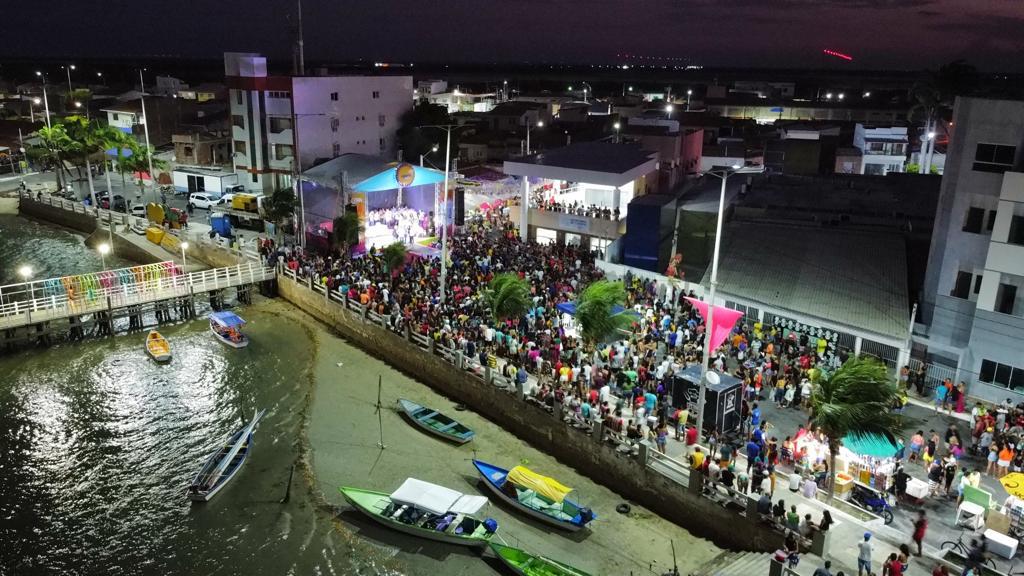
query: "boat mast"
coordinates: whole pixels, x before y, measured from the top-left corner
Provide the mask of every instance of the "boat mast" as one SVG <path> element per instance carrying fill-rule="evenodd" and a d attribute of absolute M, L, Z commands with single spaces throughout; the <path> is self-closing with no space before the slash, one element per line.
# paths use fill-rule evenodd
<path fill-rule="evenodd" d="M 382 376 L 378 375 L 378 396 L 375 411 L 378 417 L 380 439 L 378 443 L 379 448 L 383 450 L 386 448 L 383 437 L 382 414 L 381 392 L 382 390 Z"/>

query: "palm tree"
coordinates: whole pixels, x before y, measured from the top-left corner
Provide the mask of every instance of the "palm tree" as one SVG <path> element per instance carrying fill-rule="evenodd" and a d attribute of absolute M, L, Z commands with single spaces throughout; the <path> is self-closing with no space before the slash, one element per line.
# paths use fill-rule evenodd
<path fill-rule="evenodd" d="M 595 345 L 604 341 L 630 325 L 631 321 L 629 316 L 621 312 L 616 313 L 615 308 L 624 306 L 626 299 L 626 291 L 622 282 L 618 281 L 598 280 L 589 285 L 581 294 L 576 303 L 576 320 L 580 327 L 580 332 L 584 341 L 591 345 Z"/>
<path fill-rule="evenodd" d="M 126 177 L 124 168 L 121 161 L 133 152 L 134 147 L 137 147 L 136 140 L 130 134 L 116 128 L 108 126 L 104 133 L 105 137 L 105 141 L 104 145 L 106 149 L 115 151 L 116 167 L 122 177 L 122 185 L 126 187 Z"/>
<path fill-rule="evenodd" d="M 383 261 L 388 272 L 394 275 L 404 266 L 407 252 L 405 245 L 401 242 L 396 241 L 386 246 L 382 252 Z"/>
<path fill-rule="evenodd" d="M 918 81 L 911 87 L 909 95 L 913 103 L 908 113 L 908 120 L 913 124 L 918 121 L 923 122 L 925 134 L 936 131 L 938 121 L 945 112 L 951 109 L 956 96 L 969 92 L 977 80 L 977 70 L 963 60 L 957 60 L 941 66 L 937 71 L 928 71 L 923 79 Z M 919 173 L 924 174 L 929 167 L 930 161 L 925 159 L 925 146 L 932 145 L 932 140 L 922 140 L 921 159 L 919 163 Z"/>
<path fill-rule="evenodd" d="M 140 196 L 145 194 L 144 180 L 140 175 L 149 172 L 150 161 L 148 158 L 147 146 L 143 144 L 133 143 L 130 148 L 132 153 L 129 156 L 122 158 L 119 164 L 123 171 L 140 174 L 137 184 L 140 189 Z M 167 168 L 167 162 L 154 157 L 151 160 L 152 166 L 154 171 Z M 153 178 L 152 173 L 149 177 Z"/>
<path fill-rule="evenodd" d="M 521 318 L 528 311 L 532 304 L 529 283 L 514 273 L 503 273 L 495 276 L 489 283 L 488 287 L 484 293 L 484 300 L 491 312 L 493 320 L 497 322 L 512 318 Z"/>
<path fill-rule="evenodd" d="M 332 247 L 340 248 L 343 254 L 347 257 L 352 246 L 358 243 L 360 234 L 363 230 L 363 225 L 356 210 L 351 209 L 347 209 L 342 215 L 334 218 L 331 239 Z"/>
<path fill-rule="evenodd" d="M 77 158 L 80 159 L 86 170 L 90 195 L 93 206 L 97 206 L 95 190 L 91 169 L 91 157 L 98 153 L 103 153 L 105 149 L 106 127 L 95 120 L 90 120 L 82 116 L 69 116 L 63 121 L 69 138 L 76 143 Z M 81 164 L 79 170 L 79 179 L 81 179 Z"/>
<path fill-rule="evenodd" d="M 278 236 L 285 221 L 294 216 L 297 201 L 294 192 L 291 188 L 284 188 L 275 191 L 264 205 L 264 217 L 275 225 Z"/>
<path fill-rule="evenodd" d="M 75 144 L 68 136 L 65 127 L 58 123 L 48 127 L 42 127 L 37 132 L 42 144 L 32 147 L 30 151 L 33 156 L 44 162 L 53 164 L 57 182 L 58 189 L 64 189 L 63 174 L 63 167 L 60 156 L 73 152 Z"/>
<path fill-rule="evenodd" d="M 834 495 L 835 473 L 835 460 L 843 438 L 847 436 L 881 436 L 895 443 L 895 436 L 900 430 L 899 417 L 890 410 L 897 393 L 897 389 L 884 364 L 874 357 L 857 357 L 849 359 L 832 374 L 819 379 L 811 395 L 811 426 L 819 428 L 827 436 L 830 454 L 829 471 L 830 500 Z"/>

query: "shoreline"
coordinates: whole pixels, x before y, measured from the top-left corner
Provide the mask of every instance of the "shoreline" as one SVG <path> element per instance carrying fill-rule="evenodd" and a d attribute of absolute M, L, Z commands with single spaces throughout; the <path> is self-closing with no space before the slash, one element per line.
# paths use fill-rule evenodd
<path fill-rule="evenodd" d="M 380 567 L 409 574 L 435 574 L 443 571 L 470 574 L 491 572 L 475 552 L 470 553 L 382 528 L 349 507 L 337 490 L 342 484 L 391 491 L 407 477 L 416 477 L 471 494 L 491 495 L 481 487 L 469 460 L 477 456 L 497 464 L 523 464 L 577 488 L 584 504 L 592 505 L 598 515 L 593 530 L 570 534 L 537 523 L 493 500 L 486 513 L 499 521 L 498 535 L 507 543 L 563 561 L 594 574 L 660 574 L 672 569 L 670 540 L 676 543 L 680 573 L 689 573 L 726 551 L 632 502 L 632 511 L 625 516 L 615 512 L 616 505 L 630 500 L 607 489 L 536 449 L 470 410 L 457 410 L 453 402 L 346 341 L 324 323 L 284 300 L 272 307 L 277 312 L 304 325 L 316 348 L 310 374 L 313 380 L 301 433 L 301 457 L 304 479 L 309 483 L 312 501 L 319 510 L 332 514 L 332 522 L 351 547 L 353 536 L 365 548 L 373 549 Z M 471 445 L 456 447 L 424 434 L 405 422 L 392 407 L 397 397 L 406 397 L 453 416 L 478 432 Z M 374 409 L 378 371 L 384 384 L 382 392 L 384 449 L 378 448 L 380 430 Z M 379 370 L 369 369 L 379 363 Z"/>

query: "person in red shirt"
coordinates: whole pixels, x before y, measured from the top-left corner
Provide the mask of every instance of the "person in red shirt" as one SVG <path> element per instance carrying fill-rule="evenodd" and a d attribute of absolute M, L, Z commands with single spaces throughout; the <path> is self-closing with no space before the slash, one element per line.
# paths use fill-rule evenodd
<path fill-rule="evenodd" d="M 686 433 L 686 440 L 685 442 L 688 449 L 691 449 L 697 443 L 698 431 L 696 426 L 692 426 L 687 428 Z"/>
<path fill-rule="evenodd" d="M 920 510 L 918 518 L 914 523 L 914 530 L 912 536 L 912 538 L 917 547 L 917 551 L 916 555 L 920 557 L 922 554 L 922 544 L 927 528 L 927 522 L 925 510 Z"/>

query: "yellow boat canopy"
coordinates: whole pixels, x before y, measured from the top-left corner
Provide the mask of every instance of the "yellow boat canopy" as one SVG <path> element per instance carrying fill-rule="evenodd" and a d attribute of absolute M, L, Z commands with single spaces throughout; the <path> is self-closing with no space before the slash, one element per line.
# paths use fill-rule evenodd
<path fill-rule="evenodd" d="M 522 466 L 516 466 L 508 473 L 507 480 L 515 485 L 519 487 L 530 489 L 538 494 L 547 498 L 556 503 L 561 502 L 573 489 L 565 486 L 551 478 L 540 475 Z"/>

